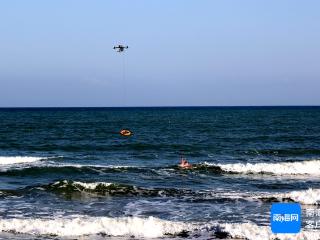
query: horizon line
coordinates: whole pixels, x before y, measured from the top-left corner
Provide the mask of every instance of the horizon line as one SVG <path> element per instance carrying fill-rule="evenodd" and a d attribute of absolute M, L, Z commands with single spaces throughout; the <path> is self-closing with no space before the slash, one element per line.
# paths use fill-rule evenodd
<path fill-rule="evenodd" d="M 0 107 L 0 109 L 25 109 L 48 108 L 46 109 L 53 108 L 55 109 L 60 108 L 251 108 L 262 107 L 260 108 L 266 107 L 264 108 L 273 107 L 320 107 L 320 105 L 193 105 L 195 106 L 189 105 L 181 105 L 173 106 L 175 105 L 164 106 L 156 105 L 154 106 L 10 106 Z"/>

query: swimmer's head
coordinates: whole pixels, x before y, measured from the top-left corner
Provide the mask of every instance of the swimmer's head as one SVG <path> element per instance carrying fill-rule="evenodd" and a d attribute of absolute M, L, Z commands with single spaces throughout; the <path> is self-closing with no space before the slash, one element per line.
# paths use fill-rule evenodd
<path fill-rule="evenodd" d="M 186 164 L 187 162 L 188 161 L 184 158 L 181 158 L 181 164 Z"/>

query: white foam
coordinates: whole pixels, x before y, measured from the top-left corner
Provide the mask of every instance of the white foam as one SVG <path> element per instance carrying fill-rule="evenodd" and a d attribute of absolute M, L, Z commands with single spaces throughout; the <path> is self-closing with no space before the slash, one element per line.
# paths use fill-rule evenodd
<path fill-rule="evenodd" d="M 244 164 L 240 163 L 230 164 L 219 164 L 205 163 L 206 165 L 211 166 L 215 166 L 219 167 L 224 171 L 228 172 L 245 173 L 269 173 L 279 175 L 296 175 L 300 174 L 311 175 L 320 175 L 320 160 L 311 160 L 309 161 L 286 162 L 276 163 L 257 163 L 253 164 L 249 163 Z"/>
<path fill-rule="evenodd" d="M 320 236 L 320 231 L 311 231 L 303 230 L 297 234 L 273 234 L 269 226 L 259 226 L 253 223 L 227 223 L 223 224 L 209 223 L 205 224 L 195 223 L 186 223 L 174 221 L 168 221 L 153 217 L 144 218 L 136 217 L 121 217 L 117 218 L 101 217 L 77 216 L 71 216 L 69 217 L 60 217 L 53 219 L 40 218 L 34 219 L 29 218 L 25 219 L 22 218 L 0 219 L 0 231 L 37 235 L 56 235 L 61 237 L 89 235 L 93 235 L 101 233 L 112 236 L 133 236 L 136 238 L 158 238 L 165 237 L 166 234 L 177 234 L 183 231 L 197 232 L 204 236 L 208 236 L 214 232 L 207 232 L 216 229 L 229 233 L 232 238 L 252 240 L 269 240 L 273 239 L 286 240 L 318 240 Z"/>
<path fill-rule="evenodd" d="M 92 189 L 92 190 L 96 188 L 98 185 L 102 185 L 106 187 L 112 185 L 112 183 L 102 182 L 87 183 L 76 181 L 72 183 L 78 185 L 79 185 L 87 189 Z"/>
<path fill-rule="evenodd" d="M 8 165 L 24 163 L 31 163 L 39 161 L 47 158 L 40 157 L 22 156 L 0 156 L 0 165 Z"/>
<path fill-rule="evenodd" d="M 102 185 L 106 187 L 112 185 L 112 183 L 106 182 L 98 182 L 88 183 L 77 181 L 68 182 L 67 180 L 63 180 L 65 181 L 61 181 L 65 184 L 71 183 L 72 184 L 76 186 L 81 186 L 86 189 L 90 189 L 92 190 L 96 189 L 97 186 Z M 52 185 L 57 185 L 62 183 L 59 181 L 57 182 L 56 182 Z M 60 187 L 64 187 L 62 186 L 64 185 L 60 186 Z"/>
<path fill-rule="evenodd" d="M 300 191 L 293 191 L 288 193 L 282 194 L 280 194 L 276 197 L 281 198 L 289 198 L 296 202 L 307 205 L 319 205 L 320 203 L 320 189 L 313 189 L 309 188 L 311 189 Z"/>
<path fill-rule="evenodd" d="M 318 240 L 320 237 L 320 231 L 306 231 L 304 230 L 297 234 L 273 234 L 269 226 L 259 226 L 255 224 L 251 223 L 241 223 L 239 224 L 224 224 L 223 226 L 223 230 L 229 233 L 232 237 L 232 238 L 236 238 L 252 240 L 270 240 L 274 239 L 285 240 Z"/>
<path fill-rule="evenodd" d="M 86 235 L 91 235 L 101 233 L 113 236 L 130 236 L 152 238 L 161 237 L 168 233 L 173 234 L 178 233 L 185 229 L 191 229 L 191 226 L 185 223 L 168 221 L 152 217 L 145 218 L 131 217 L 114 218 L 104 217 L 95 217 L 78 216 L 69 218 L 45 219 L 0 219 L 0 231 L 11 231 L 19 233 L 41 235 L 75 236 Z"/>

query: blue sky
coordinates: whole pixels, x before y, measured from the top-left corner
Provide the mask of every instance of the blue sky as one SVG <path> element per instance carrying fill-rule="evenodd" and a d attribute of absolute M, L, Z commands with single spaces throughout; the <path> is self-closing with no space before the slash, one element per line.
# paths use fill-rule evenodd
<path fill-rule="evenodd" d="M 215 106 L 242 105 L 320 105 L 320 23 L 320 1 L 274 0 L 247 1 L 213 0 L 129 0 L 125 1 L 119 0 L 57 0 L 51 1 L 33 0 L 23 1 L 12 0 L 0 2 L 0 107 L 31 106 L 35 107 L 46 106 L 178 106 L 210 105 Z M 126 80 L 122 81 L 122 57 L 111 48 L 118 43 L 130 45 L 126 55 Z"/>

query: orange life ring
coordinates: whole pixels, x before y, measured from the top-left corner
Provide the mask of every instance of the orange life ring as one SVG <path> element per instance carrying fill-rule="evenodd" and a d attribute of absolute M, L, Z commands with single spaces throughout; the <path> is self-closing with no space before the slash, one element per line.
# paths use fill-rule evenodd
<path fill-rule="evenodd" d="M 132 132 L 130 130 L 126 129 L 122 129 L 120 132 L 121 135 L 124 136 L 131 136 L 132 134 Z"/>

